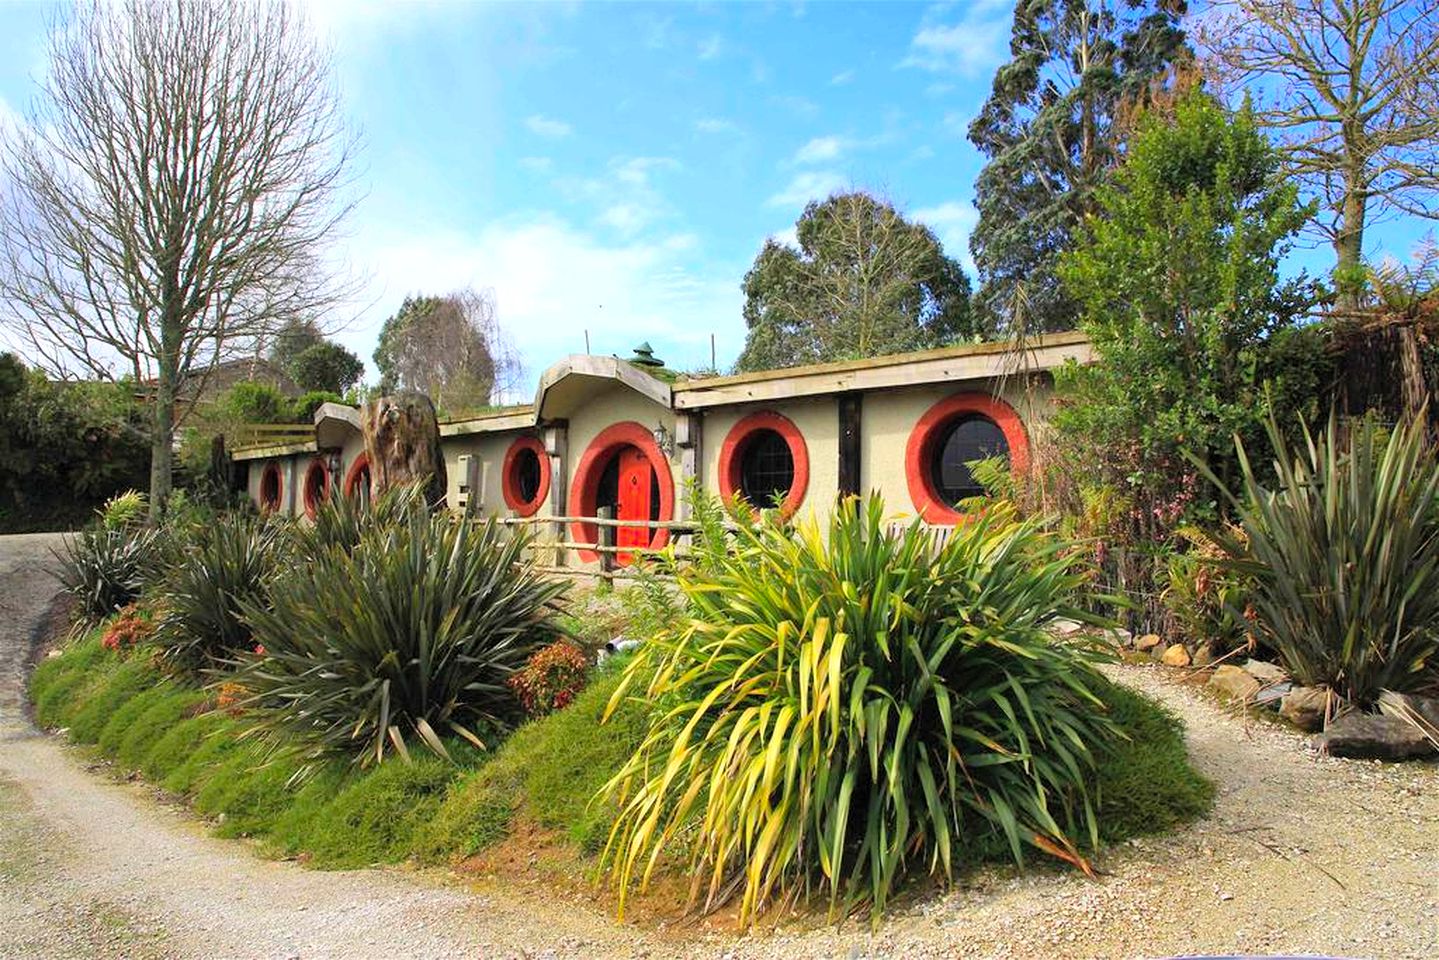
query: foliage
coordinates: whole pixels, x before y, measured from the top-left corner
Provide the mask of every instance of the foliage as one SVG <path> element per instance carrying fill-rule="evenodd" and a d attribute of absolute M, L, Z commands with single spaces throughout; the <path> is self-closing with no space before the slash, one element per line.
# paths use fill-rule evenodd
<path fill-rule="evenodd" d="M 1259 122 L 1274 135 L 1285 160 L 1285 174 L 1322 202 L 1313 226 L 1333 245 L 1336 257 L 1335 281 L 1345 305 L 1356 305 L 1363 278 L 1362 260 L 1366 227 L 1397 217 L 1439 218 L 1439 90 L 1433 79 L 1439 72 L 1439 4 L 1435 0 L 1340 2 L 1333 0 L 1219 0 L 1204 16 L 1201 34 L 1216 74 L 1260 98 Z"/>
<path fill-rule="evenodd" d="M 131 489 L 117 494 L 107 500 L 97 512 L 101 526 L 108 530 L 122 530 L 142 522 L 148 513 L 148 499 L 144 493 Z"/>
<path fill-rule="evenodd" d="M 533 718 L 567 707 L 585 685 L 590 665 L 583 652 L 569 640 L 561 640 L 535 652 L 521 669 L 509 678 L 508 683 L 527 715 Z"/>
<path fill-rule="evenodd" d="M 343 403 L 343 397 L 338 393 L 329 391 L 318 390 L 307 392 L 292 401 L 289 406 L 289 419 L 298 423 L 311 423 L 318 408 L 324 403 Z"/>
<path fill-rule="evenodd" d="M 1099 209 L 1094 195 L 1122 154 L 1123 114 L 1145 100 L 1174 67 L 1184 68 L 1192 58 L 1180 25 L 1189 5 L 1183 0 L 1130 0 L 1098 6 L 1079 0 L 1030 0 L 1016 7 L 1010 39 L 1011 60 L 996 71 L 990 96 L 968 128 L 969 139 L 986 158 L 975 185 L 979 218 L 969 242 L 982 281 L 976 302 L 1012 331 L 1069 329 L 1075 321 L 1075 304 L 1058 279 L 1057 260 L 1070 246 L 1082 220 Z"/>
<path fill-rule="evenodd" d="M 1080 488 L 1073 498 L 1117 508 L 1102 529 L 1126 589 L 1144 600 L 1135 627 L 1160 630 L 1164 608 L 1158 603 L 1178 525 L 1217 523 L 1222 512 L 1216 491 L 1185 459 L 1185 451 L 1197 452 L 1227 482 L 1237 474 L 1231 435 L 1261 440 L 1263 407 L 1271 402 L 1289 419 L 1313 415 L 1328 363 L 1320 331 L 1299 326 L 1309 293 L 1302 279 L 1281 283 L 1278 265 L 1307 214 L 1297 203 L 1295 186 L 1276 181 L 1277 156 L 1258 132 L 1248 110 L 1229 115 L 1209 95 L 1194 90 L 1177 100 L 1170 115 L 1141 116 L 1123 164 L 1096 197 L 1102 216 L 1088 220 L 1075 248 L 1061 258 L 1060 274 L 1081 307 L 1080 324 L 1097 354 L 1096 364 L 1064 367 L 1056 375 L 1064 401 L 1056 413 L 1054 471 L 1064 483 Z"/>
<path fill-rule="evenodd" d="M 508 836 L 518 815 L 543 828 L 561 830 L 582 853 L 593 854 L 602 847 L 619 808 L 595 796 L 644 740 L 648 707 L 630 699 L 606 719 L 606 708 L 621 679 L 619 672 L 601 676 L 581 692 L 573 704 L 522 727 L 507 739 L 489 762 L 453 784 L 434 818 L 418 836 L 416 848 L 421 858 L 434 862 L 451 862 L 464 859 Z"/>
<path fill-rule="evenodd" d="M 497 389 L 512 385 L 520 364 L 498 324 L 492 292 L 463 290 L 443 297 L 427 296 L 407 297 L 398 311 L 384 322 L 373 358 L 380 373 L 382 393 L 413 389 L 430 397 L 437 407 L 451 412 L 485 406 Z"/>
<path fill-rule="evenodd" d="M 732 551 L 710 550 L 701 570 L 680 573 L 691 616 L 641 646 L 613 703 L 635 695 L 657 705 L 645 741 L 608 787 L 623 808 L 603 858 L 623 897 L 633 881 L 647 881 L 659 855 L 692 836 L 687 868 L 712 903 L 732 881 L 742 893 L 741 917 L 749 918 L 773 897 L 812 882 L 848 906 L 867 898 L 876 917 L 901 876 L 915 867 L 948 876 L 969 851 L 998 839 L 1018 860 L 1026 843 L 1087 869 L 1079 844 L 1099 835 L 1088 784 L 1095 747 L 1114 734 L 1093 693 L 1095 651 L 1051 642 L 1046 625 L 1061 617 L 1092 622 L 1075 604 L 1085 579 L 1066 543 L 1000 506 L 955 531 L 939 550 L 922 523 L 889 537 L 880 500 L 846 501 L 834 511 L 826 537 L 813 522 L 791 532 L 770 522 L 738 530 Z"/>
<path fill-rule="evenodd" d="M 122 653 L 147 641 L 154 635 L 155 627 L 152 618 L 138 608 L 135 603 L 125 608 L 105 627 L 101 642 L 103 647 L 117 654 Z"/>
<path fill-rule="evenodd" d="M 285 523 L 243 514 L 222 514 L 207 526 L 194 531 L 191 543 L 167 574 L 161 593 L 162 612 L 156 636 L 172 662 L 194 672 L 218 667 L 240 652 L 254 648 L 250 626 L 243 617 L 247 605 L 264 605 L 269 585 L 279 571 L 282 551 L 288 546 L 288 529 Z"/>
<path fill-rule="evenodd" d="M 64 588 L 76 601 L 76 614 L 81 623 L 94 625 L 137 600 L 159 552 L 159 538 L 155 530 L 142 528 L 116 529 L 96 527 L 86 529 L 66 539 L 59 555 L 61 569 L 60 578 Z"/>
<path fill-rule="evenodd" d="M 243 381 L 234 385 L 221 396 L 219 403 L 223 411 L 231 418 L 241 423 L 254 424 L 275 424 L 287 422 L 292 412 L 287 397 L 273 384 L 255 381 Z"/>
<path fill-rule="evenodd" d="M 390 750 L 409 755 L 408 738 L 417 736 L 428 749 L 446 756 L 441 737 L 460 736 L 480 746 L 491 731 L 508 728 L 521 714 L 507 681 L 537 648 L 555 639 L 554 604 L 566 585 L 540 576 L 523 558 L 524 541 L 492 521 L 482 526 L 417 512 L 397 523 L 367 530 L 351 553 L 339 545 L 326 546 L 271 587 L 267 602 L 244 602 L 244 613 L 266 655 L 245 657 L 241 680 L 253 693 L 253 702 L 273 708 L 265 724 L 318 756 L 345 756 L 361 766 L 382 761 Z"/>
<path fill-rule="evenodd" d="M 1181 527 L 1176 533 L 1188 543 L 1188 550 L 1177 551 L 1168 557 L 1167 583 L 1161 599 L 1172 613 L 1182 637 L 1192 642 L 1209 644 L 1217 653 L 1223 654 L 1241 648 L 1254 646 L 1253 626 L 1245 616 L 1254 587 L 1253 579 L 1225 566 L 1229 556 L 1220 544 L 1197 527 Z M 1228 524 L 1223 531 L 1231 541 L 1243 544 L 1246 538 L 1242 528 Z"/>
<path fill-rule="evenodd" d="M 748 371 L 843 359 L 853 359 L 939 346 L 972 337 L 978 332 L 970 314 L 970 283 L 958 262 L 945 254 L 930 228 L 906 220 L 891 204 L 858 191 L 809 202 L 796 224 L 796 248 L 768 239 L 744 280 L 744 315 L 749 333 L 736 369 Z"/>
<path fill-rule="evenodd" d="M 310 348 L 326 343 L 324 333 L 315 321 L 298 317 L 292 317 L 287 320 L 276 330 L 267 357 L 294 379 L 293 366 L 298 357 Z"/>
<path fill-rule="evenodd" d="M 1110 739 L 1098 749 L 1094 786 L 1101 838 L 1111 843 L 1142 835 L 1167 832 L 1207 813 L 1213 802 L 1214 786 L 1189 766 L 1181 722 L 1172 712 L 1140 694 L 1119 685 L 1104 683 L 1095 691 L 1107 708 L 1107 715 L 1125 736 Z"/>
<path fill-rule="evenodd" d="M 48 380 L 40 371 L 28 371 L 14 354 L 0 354 L 0 530 L 17 532 L 33 529 L 72 529 L 81 525 L 104 500 L 128 488 L 146 485 L 149 471 L 148 436 L 130 384 L 71 383 Z"/>
<path fill-rule="evenodd" d="M 315 559 L 332 547 L 346 554 L 352 553 L 367 532 L 376 529 L 387 529 L 429 512 L 425 499 L 425 483 L 419 482 L 390 487 L 374 499 L 333 495 L 318 508 L 312 523 L 296 528 L 293 533 L 298 554 L 307 559 Z"/>
<path fill-rule="evenodd" d="M 325 341 L 310 346 L 297 355 L 285 368 L 303 391 L 342 394 L 360 381 L 364 371 L 364 364 L 353 352 L 336 343 Z"/>
<path fill-rule="evenodd" d="M 418 830 L 433 818 L 456 769 L 438 757 L 418 757 L 409 762 L 385 764 L 351 783 L 316 813 L 305 831 L 304 848 L 313 854 L 313 865 L 335 869 L 355 868 L 383 862 L 392 862 L 407 859 Z"/>
<path fill-rule="evenodd" d="M 1248 540 L 1220 538 L 1238 570 L 1256 579 L 1252 615 L 1262 642 L 1275 651 L 1288 673 L 1303 685 L 1328 687 L 1356 705 L 1371 706 L 1383 690 L 1406 692 L 1433 681 L 1439 671 L 1439 467 L 1422 420 L 1400 424 L 1390 436 L 1371 424 L 1356 422 L 1345 431 L 1332 413 L 1326 429 L 1314 436 L 1305 426 L 1302 446 L 1292 448 L 1272 418 L 1267 428 L 1275 459 L 1273 488 L 1250 460 L 1242 440 L 1237 444 L 1244 486 L 1235 506 Z"/>

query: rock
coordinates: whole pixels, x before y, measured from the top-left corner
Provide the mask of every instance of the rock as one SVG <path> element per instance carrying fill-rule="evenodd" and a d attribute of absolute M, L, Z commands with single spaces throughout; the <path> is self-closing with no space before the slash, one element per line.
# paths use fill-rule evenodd
<path fill-rule="evenodd" d="M 1184 667 L 1190 665 L 1192 659 L 1183 644 L 1173 644 L 1166 649 L 1161 658 L 1164 664 L 1175 667 Z"/>
<path fill-rule="evenodd" d="M 1263 683 L 1270 683 L 1284 679 L 1287 675 L 1278 665 L 1263 661 L 1250 659 L 1243 664 L 1243 669 L 1251 676 Z"/>
<path fill-rule="evenodd" d="M 1261 683 L 1239 666 L 1227 665 L 1220 665 L 1214 672 L 1208 681 L 1207 685 L 1222 695 L 1232 699 L 1247 701 L 1253 698 L 1261 688 Z"/>
<path fill-rule="evenodd" d="M 1317 732 L 1323 727 L 1324 717 L 1329 694 L 1326 689 L 1311 687 L 1294 687 L 1282 698 L 1279 710 L 1281 716 L 1305 732 Z"/>
<path fill-rule="evenodd" d="M 1078 632 L 1083 629 L 1083 625 L 1075 621 L 1068 619 L 1060 618 L 1055 620 L 1051 623 L 1051 627 L 1055 633 L 1061 636 L 1069 636 Z"/>
<path fill-rule="evenodd" d="M 1156 634 L 1151 633 L 1139 637 L 1135 642 L 1135 649 L 1141 652 L 1148 652 L 1161 644 L 1161 638 Z"/>
<path fill-rule="evenodd" d="M 1213 647 L 1208 644 L 1201 644 L 1196 649 L 1193 655 L 1192 660 L 1193 665 L 1197 667 L 1205 667 L 1210 665 L 1215 659 Z"/>
<path fill-rule="evenodd" d="M 1434 745 L 1418 728 L 1404 720 L 1380 714 L 1370 714 L 1354 711 L 1335 719 L 1325 732 L 1314 738 L 1315 745 L 1331 756 L 1364 759 L 1401 760 L 1431 756 L 1439 752 Z"/>
<path fill-rule="evenodd" d="M 1254 697 L 1254 705 L 1259 706 L 1265 706 L 1273 710 L 1279 709 L 1282 698 L 1292 690 L 1293 684 L 1287 681 L 1263 685 L 1261 689 Z"/>

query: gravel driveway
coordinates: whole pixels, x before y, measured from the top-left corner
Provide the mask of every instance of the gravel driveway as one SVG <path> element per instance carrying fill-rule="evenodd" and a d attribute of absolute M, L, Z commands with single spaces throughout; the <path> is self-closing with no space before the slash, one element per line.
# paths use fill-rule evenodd
<path fill-rule="evenodd" d="M 988 869 L 967 877 L 958 890 L 898 911 L 875 936 L 859 926 L 774 932 L 738 938 L 693 924 L 669 931 L 614 924 L 602 901 L 555 891 L 538 872 L 533 881 L 461 883 L 437 872 L 388 869 L 325 873 L 256 858 L 244 843 L 214 839 L 192 817 L 161 803 L 141 783 L 120 784 L 86 770 L 83 755 L 32 729 L 20 709 L 24 663 L 55 586 L 45 572 L 56 537 L 4 537 L 0 539 L 0 958 L 16 957 L 791 957 L 1127 957 L 1232 952 L 1431 958 L 1439 955 L 1439 771 L 1434 764 L 1395 766 L 1318 759 L 1289 731 L 1232 717 L 1161 668 L 1115 668 L 1116 677 L 1166 701 L 1189 722 L 1191 756 L 1220 786 L 1214 816 L 1174 836 L 1137 843 L 1105 856 L 1099 883 L 1064 872 Z"/>

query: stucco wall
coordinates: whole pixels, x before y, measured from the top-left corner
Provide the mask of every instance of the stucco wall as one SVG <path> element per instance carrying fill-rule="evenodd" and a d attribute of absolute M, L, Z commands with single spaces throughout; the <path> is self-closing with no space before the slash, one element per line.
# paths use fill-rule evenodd
<path fill-rule="evenodd" d="M 481 516 L 492 514 L 507 516 L 512 512 L 504 501 L 502 469 L 505 456 L 512 443 L 521 436 L 538 436 L 539 431 L 507 430 L 493 433 L 475 434 L 442 438 L 441 445 L 447 473 L 447 502 L 452 508 L 457 507 L 459 488 L 462 477 L 458 457 L 467 454 L 477 458 L 478 464 L 475 485 L 471 493 L 473 507 Z M 549 513 L 549 497 L 537 511 L 542 514 Z"/>
<path fill-rule="evenodd" d="M 675 428 L 674 412 L 621 385 L 611 385 L 599 391 L 568 419 L 568 456 L 566 465 L 567 491 L 573 490 L 576 469 L 586 450 L 601 431 L 614 424 L 629 421 L 636 422 L 650 432 L 660 423 L 673 435 Z M 679 496 L 680 474 L 679 453 L 678 449 L 669 459 L 670 471 L 676 485 L 676 496 Z"/>
<path fill-rule="evenodd" d="M 769 410 L 780 414 L 792 421 L 804 439 L 809 461 L 809 480 L 805 496 L 794 515 L 798 519 L 818 513 L 824 516 L 835 500 L 838 490 L 838 400 L 833 395 L 784 401 L 758 403 L 707 410 L 704 414 L 702 433 L 703 447 L 700 472 L 705 490 L 717 496 L 720 492 L 719 467 L 720 452 L 727 436 L 740 420 L 756 412 Z"/>

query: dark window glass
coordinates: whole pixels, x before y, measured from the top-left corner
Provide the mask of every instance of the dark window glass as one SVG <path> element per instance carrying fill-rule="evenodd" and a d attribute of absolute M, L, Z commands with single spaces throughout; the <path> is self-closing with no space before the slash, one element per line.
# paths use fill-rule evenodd
<path fill-rule="evenodd" d="M 973 415 L 955 420 L 945 427 L 936 445 L 931 465 L 933 483 L 940 500 L 951 506 L 966 498 L 983 495 L 985 491 L 974 479 L 967 463 L 995 456 L 1003 456 L 1009 453 L 1007 442 L 1000 428 L 993 421 L 981 416 Z"/>
<path fill-rule="evenodd" d="M 538 455 L 533 449 L 526 447 L 518 451 L 513 465 L 515 487 L 521 500 L 526 504 L 533 503 L 539 491 L 541 480 L 541 466 Z"/>
<path fill-rule="evenodd" d="M 794 461 L 787 442 L 776 430 L 762 429 L 754 432 L 745 443 L 741 453 L 740 476 L 740 492 L 751 505 L 760 508 L 770 508 L 787 496 L 794 482 Z"/>

